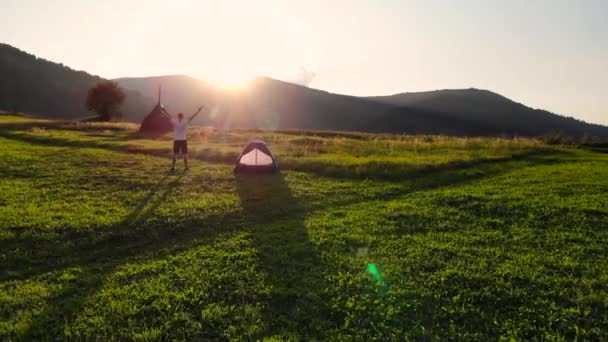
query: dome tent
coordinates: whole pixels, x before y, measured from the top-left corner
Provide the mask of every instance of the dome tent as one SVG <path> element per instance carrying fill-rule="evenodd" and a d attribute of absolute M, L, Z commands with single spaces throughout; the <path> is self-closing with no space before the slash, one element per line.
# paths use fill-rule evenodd
<path fill-rule="evenodd" d="M 278 170 L 278 165 L 271 151 L 263 141 L 259 140 L 253 140 L 243 150 L 237 160 L 234 170 L 235 173 L 253 173 L 274 172 Z"/>
<path fill-rule="evenodd" d="M 170 114 L 164 108 L 161 103 L 161 90 L 159 86 L 158 101 L 156 105 L 148 115 L 144 119 L 141 123 L 139 131 L 143 133 L 162 134 L 166 133 L 171 131 L 173 127 Z"/>

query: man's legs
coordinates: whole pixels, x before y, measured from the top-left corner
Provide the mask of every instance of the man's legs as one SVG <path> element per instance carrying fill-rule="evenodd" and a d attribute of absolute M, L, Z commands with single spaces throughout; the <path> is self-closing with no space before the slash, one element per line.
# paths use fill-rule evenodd
<path fill-rule="evenodd" d="M 176 159 L 178 151 L 179 152 L 178 148 L 177 143 L 175 140 L 173 143 L 173 149 L 172 162 L 172 166 L 171 171 L 174 171 L 175 169 Z"/>
<path fill-rule="evenodd" d="M 188 164 L 188 151 L 187 140 L 183 142 L 182 150 L 184 161 L 185 169 L 187 170 L 189 169 Z"/>

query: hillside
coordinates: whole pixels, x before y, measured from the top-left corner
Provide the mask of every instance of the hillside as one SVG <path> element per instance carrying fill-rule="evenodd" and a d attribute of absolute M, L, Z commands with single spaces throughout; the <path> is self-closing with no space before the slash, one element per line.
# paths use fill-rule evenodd
<path fill-rule="evenodd" d="M 148 98 L 158 100 L 159 87 L 161 87 L 161 98 L 163 106 L 171 113 L 181 112 L 186 113 L 191 112 L 202 104 L 219 102 L 220 97 L 224 95 L 217 88 L 212 86 L 201 80 L 185 75 L 170 75 L 166 76 L 144 77 L 139 78 L 135 77 L 126 77 L 113 80 L 125 89 L 137 92 Z M 136 122 L 141 121 L 149 111 L 137 113 L 130 120 Z"/>
<path fill-rule="evenodd" d="M 116 79 L 122 86 L 142 93 L 149 97 L 154 96 L 160 84 L 175 89 L 163 96 L 164 101 L 169 109 L 186 112 L 190 111 L 201 103 L 206 103 L 211 106 L 216 120 L 209 120 L 205 123 L 228 128 L 263 128 L 347 130 L 372 132 L 493 136 L 508 135 L 534 136 L 555 133 L 577 136 L 588 135 L 608 137 L 608 127 L 591 124 L 545 111 L 530 108 L 489 91 L 473 89 L 435 91 L 362 98 L 331 93 L 264 77 L 255 78 L 246 89 L 236 92 L 219 89 L 201 80 L 186 76 L 162 76 L 160 77 Z"/>
<path fill-rule="evenodd" d="M 237 91 L 218 88 L 202 80 L 182 75 L 136 78 L 123 78 L 115 79 L 121 86 L 141 93 L 148 97 L 155 96 L 162 85 L 162 102 L 170 112 L 190 112 L 201 104 L 208 106 L 207 116 L 201 116 L 198 123 L 224 128 L 259 129 L 311 129 L 357 131 L 404 132 L 404 127 L 388 127 L 378 124 L 381 117 L 389 115 L 396 106 L 350 96 L 335 94 L 265 77 L 258 77 L 252 80 L 247 88 Z M 403 109 L 400 115 L 407 117 L 417 115 L 425 119 L 421 127 L 426 128 L 433 124 L 441 125 L 433 115 L 414 110 Z M 425 129 L 415 131 L 408 128 L 409 132 L 425 133 Z"/>
<path fill-rule="evenodd" d="M 62 64 L 55 63 L 32 55 L 6 44 L 0 43 L 0 110 L 30 113 L 49 118 L 78 119 L 93 116 L 85 109 L 85 101 L 88 90 L 103 78 L 81 71 L 74 70 Z M 154 102 L 133 91 L 127 91 L 127 97 L 122 109 L 126 119 L 130 119 L 134 113 L 139 113 L 150 109 Z"/>
<path fill-rule="evenodd" d="M 171 88 L 175 89 L 168 92 L 163 91 L 162 102 L 171 111 L 190 112 L 202 103 L 208 106 L 207 117 L 201 116 L 197 122 L 201 124 L 222 128 L 260 129 L 270 130 L 281 129 L 302 129 L 393 133 L 469 135 L 485 135 L 500 134 L 492 124 L 451 117 L 435 112 L 423 109 L 417 109 L 356 97 L 331 93 L 265 77 L 256 77 L 247 88 L 237 91 L 220 89 L 201 80 L 183 75 L 169 76 L 134 78 L 123 78 L 114 80 L 124 87 L 141 93 L 148 97 L 156 96 L 160 84 L 164 89 Z"/>
<path fill-rule="evenodd" d="M 203 103 L 207 106 L 206 112 L 197 119 L 196 123 L 220 128 L 271 129 L 305 129 L 419 134 L 447 134 L 451 135 L 500 136 L 504 135 L 535 136 L 551 133 L 560 133 L 576 136 L 588 135 L 608 137 L 608 127 L 592 125 L 577 120 L 530 108 L 488 91 L 472 89 L 464 90 L 447 90 L 365 98 L 335 94 L 264 77 L 255 78 L 246 89 L 235 91 L 223 89 L 199 79 L 183 75 L 115 79 L 127 92 L 127 99 L 123 107 L 124 119 L 133 122 L 140 122 L 156 103 L 159 84 L 163 86 L 162 102 L 169 111 L 189 113 Z M 0 110 L 33 113 L 44 117 L 78 119 L 92 116 L 83 108 L 87 90 L 102 78 L 36 57 L 5 44 L 0 44 Z"/>
<path fill-rule="evenodd" d="M 608 154 L 544 145 L 533 139 L 470 138 L 318 132 L 191 131 L 192 171 L 168 173 L 170 138 L 155 140 L 137 139 L 136 125 L 116 123 L 81 123 L 38 120 L 0 115 L 0 340 L 188 340 L 477 340 L 607 340 L 608 332 L 606 280 L 608 276 Z M 231 168 L 240 148 L 253 137 L 266 139 L 282 167 L 280 175 L 234 176 Z"/>
<path fill-rule="evenodd" d="M 608 127 L 586 123 L 575 119 L 554 114 L 544 110 L 534 109 L 513 101 L 505 97 L 487 90 L 471 89 L 454 89 L 423 92 L 402 93 L 388 96 L 368 97 L 372 100 L 390 104 L 440 113 L 447 117 L 477 123 L 486 124 L 488 129 L 496 134 L 513 132 L 526 136 L 540 135 L 553 132 L 561 132 L 568 135 L 580 136 L 586 133 L 591 135 L 608 136 Z"/>

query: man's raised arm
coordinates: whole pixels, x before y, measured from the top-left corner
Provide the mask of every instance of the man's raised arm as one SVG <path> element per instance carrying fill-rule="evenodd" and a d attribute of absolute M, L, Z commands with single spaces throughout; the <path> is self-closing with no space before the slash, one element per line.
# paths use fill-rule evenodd
<path fill-rule="evenodd" d="M 189 122 L 191 122 L 201 111 L 204 107 L 205 106 L 200 106 L 196 112 L 190 117 Z"/>

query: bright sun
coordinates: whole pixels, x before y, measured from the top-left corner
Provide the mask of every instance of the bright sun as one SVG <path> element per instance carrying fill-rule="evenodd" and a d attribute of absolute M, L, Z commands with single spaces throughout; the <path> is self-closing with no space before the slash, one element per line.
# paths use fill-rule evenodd
<path fill-rule="evenodd" d="M 256 75 L 254 72 L 250 71 L 235 70 L 228 67 L 219 75 L 210 75 L 209 80 L 216 85 L 223 88 L 231 90 L 240 90 L 246 88 L 250 82 Z"/>
<path fill-rule="evenodd" d="M 239 90 L 247 87 L 247 86 L 254 77 L 261 75 L 273 74 L 274 70 L 268 66 L 252 63 L 253 61 L 243 57 L 241 59 L 232 57 L 232 55 L 239 56 L 243 55 L 241 51 L 230 51 L 226 49 L 229 53 L 224 54 L 223 58 L 219 58 L 215 57 L 208 61 L 209 64 L 205 66 L 205 71 L 201 70 L 202 78 L 207 80 L 223 88 L 233 90 Z"/>
<path fill-rule="evenodd" d="M 279 63 L 271 64 L 265 61 L 255 63 L 257 60 L 250 59 L 246 65 L 243 60 L 232 60 L 228 58 L 224 61 L 218 61 L 213 65 L 214 67 L 207 71 L 204 78 L 223 88 L 233 90 L 240 90 L 246 88 L 250 84 L 251 80 L 258 76 L 265 76 L 277 78 L 282 78 L 289 74 L 287 71 L 291 66 L 285 67 Z M 274 61 L 269 56 L 268 61 Z"/>
<path fill-rule="evenodd" d="M 227 89 L 239 90 L 247 87 L 252 79 L 257 76 L 266 76 L 279 79 L 287 80 L 303 66 L 317 66 L 321 49 L 310 39 L 309 25 L 299 25 L 297 19 L 297 13 L 292 12 L 291 7 L 274 4 L 264 6 L 254 2 L 239 3 L 238 9 L 230 2 L 204 2 L 193 1 L 191 6 L 147 6 L 141 16 L 146 19 L 162 17 L 168 19 L 164 25 L 149 25 L 144 31 L 146 39 L 140 40 L 141 48 L 146 50 L 148 58 L 137 62 L 137 67 L 143 70 L 157 70 L 154 74 L 180 74 L 191 75 Z M 142 71 L 141 74 L 150 74 L 150 71 Z"/>
<path fill-rule="evenodd" d="M 267 76 L 277 78 L 283 78 L 297 70 L 298 64 L 284 46 L 260 40 L 257 41 L 231 37 L 227 32 L 219 32 L 213 44 L 209 44 L 212 48 L 202 48 L 196 53 L 191 61 L 190 65 L 198 70 L 201 77 L 225 88 L 238 90 L 246 87 L 255 76 Z"/>

